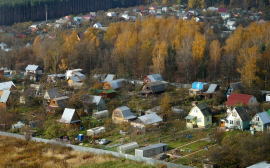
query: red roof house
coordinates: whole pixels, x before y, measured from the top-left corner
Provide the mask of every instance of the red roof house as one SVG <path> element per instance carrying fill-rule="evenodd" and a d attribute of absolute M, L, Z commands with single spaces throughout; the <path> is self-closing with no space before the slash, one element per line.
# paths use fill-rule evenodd
<path fill-rule="evenodd" d="M 251 95 L 243 94 L 231 93 L 229 97 L 228 98 L 226 105 L 228 106 L 232 106 L 242 103 L 240 104 L 247 105 L 250 103 L 256 103 L 257 101 L 255 97 Z"/>
<path fill-rule="evenodd" d="M 218 8 L 218 12 L 225 13 L 227 12 L 227 8 Z"/>

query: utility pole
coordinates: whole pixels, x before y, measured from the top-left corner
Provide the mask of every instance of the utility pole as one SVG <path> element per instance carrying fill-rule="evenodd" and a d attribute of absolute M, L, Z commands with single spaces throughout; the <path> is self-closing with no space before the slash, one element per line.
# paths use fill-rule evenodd
<path fill-rule="evenodd" d="M 47 10 L 51 8 L 47 8 L 47 5 L 45 5 L 45 9 L 46 19 L 46 24 L 47 22 L 47 18 L 48 14 Z"/>

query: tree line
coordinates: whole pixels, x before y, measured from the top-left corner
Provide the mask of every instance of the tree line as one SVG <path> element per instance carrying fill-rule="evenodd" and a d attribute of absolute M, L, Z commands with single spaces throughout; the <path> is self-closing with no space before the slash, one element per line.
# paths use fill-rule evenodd
<path fill-rule="evenodd" d="M 138 18 L 136 22 L 121 22 L 111 23 L 108 30 L 105 32 L 92 28 L 88 28 L 83 39 L 78 40 L 78 32 L 74 31 L 59 31 L 56 35 L 56 39 L 42 39 L 37 35 L 32 47 L 26 47 L 7 53 L 6 59 L 2 61 L 2 65 L 7 65 L 13 69 L 23 70 L 29 64 L 37 64 L 41 66 L 46 73 L 62 73 L 69 68 L 82 68 L 86 74 L 90 75 L 96 73 L 113 73 L 120 77 L 131 77 L 140 78 L 152 73 L 159 73 L 167 80 L 173 82 L 191 83 L 195 80 L 219 83 L 229 83 L 241 79 L 247 87 L 254 87 L 264 89 L 269 89 L 270 57 L 269 59 L 270 49 L 269 45 L 270 27 L 269 21 L 262 25 L 254 22 L 244 29 L 241 25 L 231 34 L 226 38 L 221 38 L 219 33 L 209 26 L 201 22 L 197 24 L 192 18 L 190 21 L 184 20 L 177 20 L 172 17 L 168 18 L 156 19 L 149 17 L 142 21 Z"/>

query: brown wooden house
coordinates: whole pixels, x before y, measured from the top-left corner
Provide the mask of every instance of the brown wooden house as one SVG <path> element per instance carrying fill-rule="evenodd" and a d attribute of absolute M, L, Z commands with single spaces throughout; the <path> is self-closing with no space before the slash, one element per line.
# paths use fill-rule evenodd
<path fill-rule="evenodd" d="M 80 127 L 81 118 L 80 117 L 76 111 L 74 110 L 76 109 L 65 108 L 65 109 L 62 116 L 60 120 L 58 120 L 58 122 L 64 124 L 68 127 L 70 128 L 74 128 L 79 129 Z"/>
<path fill-rule="evenodd" d="M 113 123 L 117 124 L 121 124 L 123 122 L 129 122 L 137 118 L 137 116 L 131 112 L 131 111 L 127 106 L 124 106 L 120 107 L 114 110 L 112 116 Z"/>
<path fill-rule="evenodd" d="M 53 107 L 58 108 L 58 107 L 65 108 L 69 99 L 69 97 L 65 96 L 56 98 L 50 100 L 49 106 Z"/>
<path fill-rule="evenodd" d="M 101 94 L 99 94 L 103 99 L 107 99 L 107 98 L 111 99 L 115 98 L 116 94 L 116 91 L 113 89 L 109 89 L 111 90 L 100 90 L 99 93 Z"/>
<path fill-rule="evenodd" d="M 161 93 L 165 91 L 165 85 L 164 83 L 160 81 L 155 81 L 157 82 L 149 82 L 145 84 L 144 85 L 142 89 L 143 90 L 139 92 L 144 96 L 147 97 L 151 94 L 157 94 Z"/>

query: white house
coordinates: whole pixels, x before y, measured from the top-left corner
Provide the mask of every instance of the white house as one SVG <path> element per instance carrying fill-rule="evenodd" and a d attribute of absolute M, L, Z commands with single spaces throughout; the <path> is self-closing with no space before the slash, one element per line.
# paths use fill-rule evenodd
<path fill-rule="evenodd" d="M 227 117 L 227 123 L 224 125 L 230 129 L 237 129 L 241 130 L 248 129 L 249 127 L 250 118 L 246 110 L 243 106 L 239 107 L 235 107 L 232 111 Z"/>
<path fill-rule="evenodd" d="M 37 82 L 41 79 L 42 71 L 42 69 L 37 65 L 28 65 L 25 70 L 26 70 L 26 73 L 25 74 L 30 76 L 30 80 L 33 80 Z"/>
<path fill-rule="evenodd" d="M 231 18 L 231 14 L 229 13 L 220 13 L 221 16 L 223 20 L 228 19 L 226 18 Z"/>
<path fill-rule="evenodd" d="M 7 49 L 7 45 L 6 44 L 2 42 L 0 45 L 0 48 L 3 50 Z"/>
<path fill-rule="evenodd" d="M 92 26 L 95 28 L 97 28 L 97 29 L 102 27 L 101 23 L 96 23 Z"/>
<path fill-rule="evenodd" d="M 227 21 L 227 24 L 225 26 L 230 30 L 235 30 L 236 29 L 235 25 L 236 21 Z"/>
<path fill-rule="evenodd" d="M 115 12 L 108 12 L 107 15 L 108 17 L 112 17 L 116 16 Z"/>

